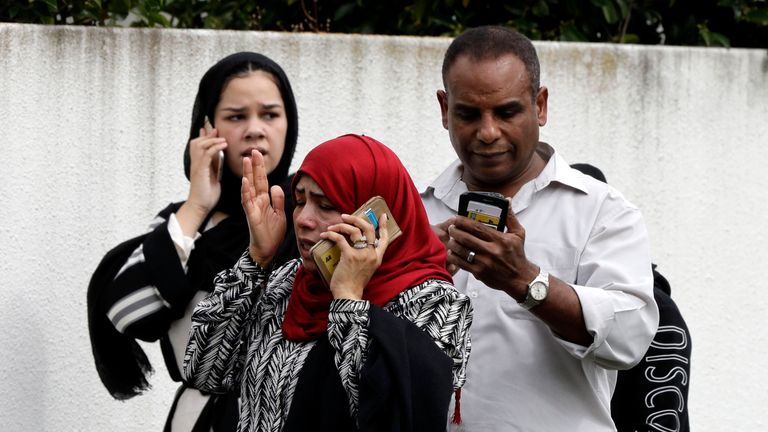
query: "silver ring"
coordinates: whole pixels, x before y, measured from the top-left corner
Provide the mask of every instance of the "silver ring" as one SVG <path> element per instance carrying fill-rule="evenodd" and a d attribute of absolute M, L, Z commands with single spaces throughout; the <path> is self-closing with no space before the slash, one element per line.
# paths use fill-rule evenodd
<path fill-rule="evenodd" d="M 469 263 L 473 263 L 474 259 L 476 255 L 475 252 L 471 251 L 470 251 L 466 259 L 467 262 Z"/>
<path fill-rule="evenodd" d="M 363 239 L 358 240 L 353 243 L 353 248 L 358 249 L 364 249 L 368 247 L 368 245 L 367 241 L 363 238 Z"/>
<path fill-rule="evenodd" d="M 377 239 L 373 242 L 367 243 L 368 246 L 370 246 L 374 248 L 378 248 L 379 244 L 379 239 Z"/>

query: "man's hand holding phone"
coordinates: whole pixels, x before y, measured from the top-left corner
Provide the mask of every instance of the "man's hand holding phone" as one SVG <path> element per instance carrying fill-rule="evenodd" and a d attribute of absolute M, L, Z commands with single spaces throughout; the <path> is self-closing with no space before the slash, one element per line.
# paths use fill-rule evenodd
<path fill-rule="evenodd" d="M 478 279 L 489 287 L 507 292 L 517 298 L 524 292 L 527 285 L 538 273 L 538 267 L 528 260 L 524 252 L 525 231 L 509 207 L 509 201 L 502 198 L 504 206 L 503 212 L 497 214 L 495 209 L 488 210 L 482 206 L 475 206 L 476 211 L 485 213 L 473 218 L 470 216 L 473 206 L 469 203 L 461 205 L 460 211 L 465 217 L 454 218 L 447 230 L 449 239 L 446 245 L 449 252 L 447 266 L 455 266 L 470 272 Z M 501 202 L 495 202 L 495 207 L 501 207 Z M 494 217 L 504 217 L 497 222 Z M 492 203 L 488 200 L 485 204 Z M 469 198 L 478 197 L 474 195 Z"/>
<path fill-rule="evenodd" d="M 448 242 L 450 241 L 450 237 L 448 233 L 449 227 L 455 223 L 456 216 L 454 216 L 449 218 L 441 223 L 435 225 L 431 225 L 432 230 L 437 236 L 449 252 L 450 256 L 450 249 L 448 249 Z M 447 271 L 452 275 L 455 275 L 459 268 L 456 264 L 452 264 L 447 261 L 446 266 Z"/>
<path fill-rule="evenodd" d="M 488 192 L 465 192 L 460 197 L 458 214 L 481 223 L 503 233 L 506 223 L 506 218 L 509 207 L 509 203 L 504 196 L 498 193 Z"/>
<path fill-rule="evenodd" d="M 497 231 L 504 232 L 509 203 L 501 194 L 485 192 L 465 192 L 460 197 L 459 203 L 458 216 L 465 217 L 481 223 Z M 459 217 L 452 217 L 440 223 L 432 226 L 432 230 L 446 247 L 449 253 L 449 258 L 446 264 L 446 268 L 453 276 L 460 268 L 461 260 L 454 262 L 450 259 L 453 252 L 449 246 L 449 242 L 451 238 L 449 234 L 449 228 L 455 225 Z M 468 251 L 466 257 L 473 262 L 477 252 L 472 251 L 473 253 L 470 258 Z M 467 258 L 462 261 L 466 262 Z"/>

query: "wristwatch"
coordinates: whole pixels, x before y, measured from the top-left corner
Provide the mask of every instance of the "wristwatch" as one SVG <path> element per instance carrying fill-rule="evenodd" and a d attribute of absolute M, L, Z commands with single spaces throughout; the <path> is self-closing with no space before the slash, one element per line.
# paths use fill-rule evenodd
<path fill-rule="evenodd" d="M 549 289 L 549 274 L 542 269 L 541 268 L 538 275 L 528 286 L 526 297 L 524 301 L 517 303 L 526 310 L 528 310 L 542 303 L 547 298 Z"/>

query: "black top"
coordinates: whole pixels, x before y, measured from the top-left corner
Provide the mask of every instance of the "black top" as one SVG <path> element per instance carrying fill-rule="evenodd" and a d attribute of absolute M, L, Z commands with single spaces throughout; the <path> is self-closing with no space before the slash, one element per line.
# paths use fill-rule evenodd
<path fill-rule="evenodd" d="M 627 371 L 619 371 L 616 387 L 611 405 L 611 412 L 618 432 L 629 432 L 655 430 L 673 430 L 683 432 L 689 432 L 688 406 L 687 402 L 690 374 L 691 342 L 689 330 L 677 306 L 670 296 L 670 287 L 668 281 L 654 269 L 654 296 L 659 308 L 659 328 L 650 347 L 639 364 Z"/>
<path fill-rule="evenodd" d="M 96 368 L 107 390 L 117 399 L 126 399 L 140 393 L 148 387 L 146 377 L 152 370 L 147 358 L 135 339 L 168 341 L 167 333 L 172 322 L 182 317 L 191 299 L 198 291 L 212 291 L 214 274 L 232 266 L 247 247 L 249 237 L 246 219 L 240 201 L 240 179 L 224 165 L 221 183 L 221 196 L 209 217 L 218 210 L 229 216 L 209 231 L 204 231 L 208 221 L 204 221 L 199 230 L 201 234 L 189 258 L 185 273 L 167 229 L 167 218 L 180 207 L 182 203 L 171 204 L 158 214 L 164 221 L 146 233 L 122 243 L 107 253 L 92 276 L 88 289 L 88 307 L 89 329 Z M 279 184 L 286 192 L 286 216 L 288 229 L 275 261 L 281 263 L 298 256 L 293 230 L 289 171 L 296 145 L 298 133 L 297 105 L 287 75 L 277 63 L 259 53 L 239 52 L 224 58 L 211 67 L 201 79 L 192 112 L 189 137 L 184 153 L 184 169 L 188 179 L 190 172 L 189 142 L 197 137 L 206 117 L 215 122 L 214 113 L 223 88 L 229 80 L 249 71 L 260 70 L 270 73 L 274 77 L 283 100 L 288 124 L 283 154 L 277 166 L 267 177 L 271 185 Z M 122 309 L 127 323 L 119 331 L 115 328 L 121 316 L 108 319 L 106 314 L 119 302 L 133 302 L 139 308 L 136 297 L 141 297 L 146 310 L 152 311 L 136 320 L 128 316 L 127 308 Z M 163 343 L 163 354 L 173 380 L 182 380 L 168 343 Z M 148 288 L 157 290 L 159 296 L 149 292 Z M 130 265 L 125 264 L 132 257 Z"/>
<path fill-rule="evenodd" d="M 167 332 L 172 322 L 182 317 L 189 302 L 197 291 L 213 291 L 213 277 L 222 270 L 231 268 L 246 249 L 249 241 L 247 225 L 243 219 L 227 218 L 210 230 L 202 232 L 189 259 L 185 273 L 167 229 L 167 218 L 183 204 L 174 202 L 157 215 L 166 220 L 147 233 L 122 243 L 107 253 L 92 276 L 88 289 L 88 313 L 91 342 L 97 370 L 104 385 L 115 399 L 129 399 L 150 387 L 146 379 L 152 368 L 145 354 L 135 339 L 150 341 L 162 340 L 165 363 L 172 378 L 177 381 L 183 381 L 167 339 Z M 106 315 L 110 308 L 122 299 L 147 286 L 156 287 L 168 305 L 136 321 L 120 333 Z M 286 194 L 287 233 L 274 262 L 279 265 L 299 256 L 291 219 L 293 205 L 290 194 Z M 117 273 L 140 245 L 145 261 L 129 266 L 116 278 Z M 289 188 L 291 176 L 284 183 Z"/>
<path fill-rule="evenodd" d="M 309 354 L 300 375 L 283 432 L 318 430 L 323 431 L 433 432 L 446 430 L 448 409 L 453 387 L 451 371 L 452 360 L 441 351 L 428 334 L 409 321 L 397 317 L 371 304 L 369 332 L 371 343 L 369 355 L 360 373 L 359 390 L 360 394 L 357 424 L 351 417 L 348 407 L 347 398 L 334 362 L 333 350 L 327 338 L 320 338 Z"/>

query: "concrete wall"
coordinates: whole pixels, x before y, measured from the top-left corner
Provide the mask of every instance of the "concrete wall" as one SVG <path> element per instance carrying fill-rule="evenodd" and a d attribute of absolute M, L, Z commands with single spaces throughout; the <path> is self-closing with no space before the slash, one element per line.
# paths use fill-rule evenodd
<path fill-rule="evenodd" d="M 93 366 L 87 331 L 85 291 L 91 273 L 104 253 L 120 241 L 143 231 L 146 224 L 164 204 L 187 196 L 181 161 L 197 82 L 205 70 L 218 59 L 237 50 L 262 51 L 283 65 L 291 78 L 298 100 L 301 120 L 297 164 L 314 144 L 347 132 L 367 133 L 392 146 L 419 184 L 432 178 L 455 157 L 440 122 L 435 92 L 441 85 L 439 68 L 448 39 L 368 36 L 87 28 L 0 24 L 0 348 L 0 424 L 8 431 L 67 430 L 160 430 L 175 387 L 166 376 L 157 346 L 146 346 L 157 369 L 151 392 L 126 402 L 113 401 L 102 387 Z M 603 168 L 609 180 L 644 210 L 652 239 L 654 259 L 671 282 L 674 295 L 693 333 L 690 416 L 695 431 L 765 431 L 768 424 L 761 412 L 768 401 L 768 374 L 761 365 L 768 356 L 768 335 L 763 324 L 768 298 L 765 293 L 767 188 L 768 136 L 768 55 L 765 51 L 550 43 L 537 43 L 542 61 L 542 83 L 550 88 L 550 116 L 542 136 L 572 162 L 591 162 Z"/>

